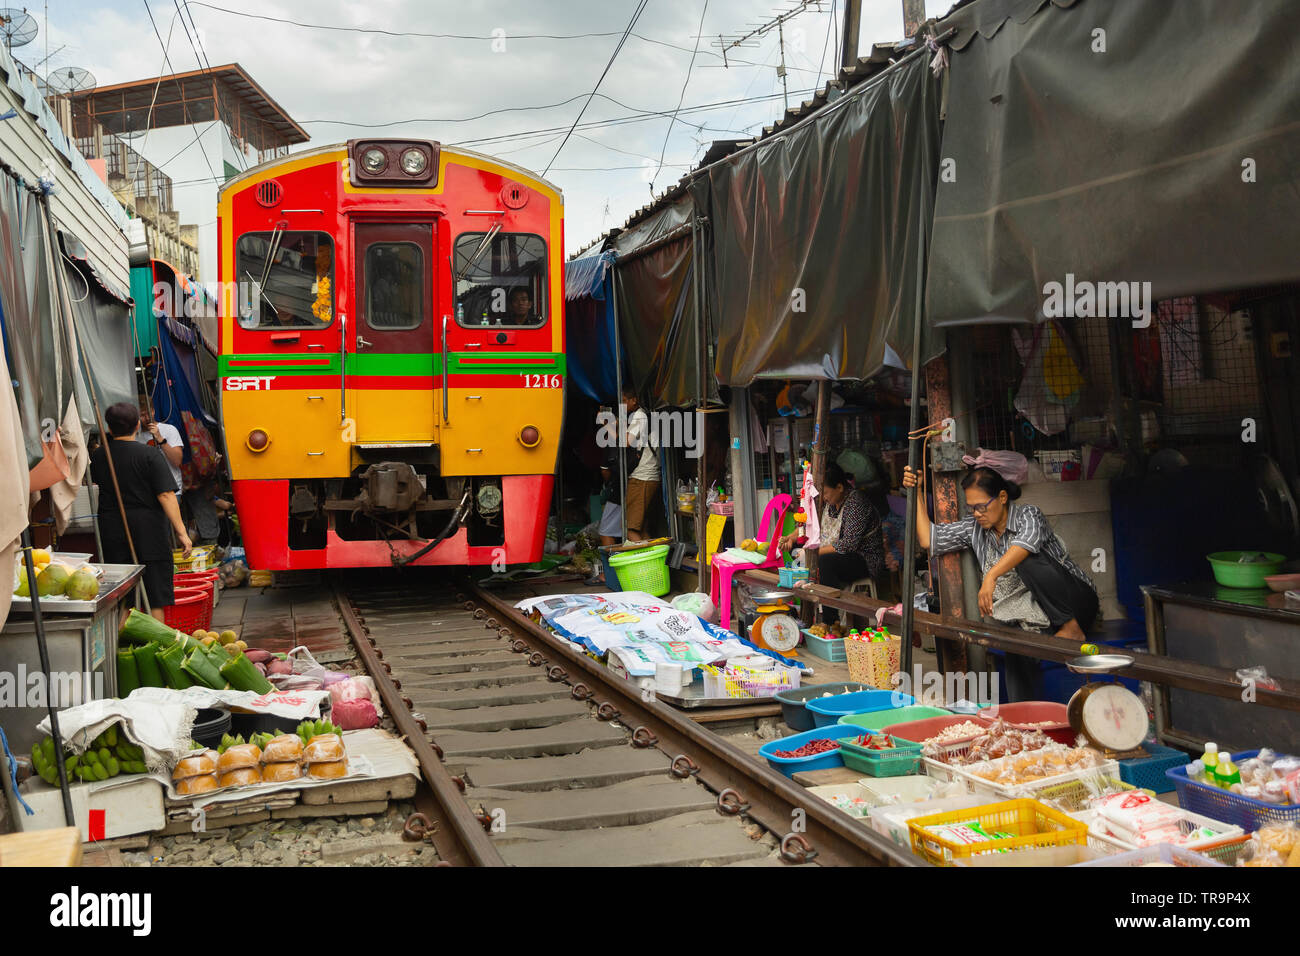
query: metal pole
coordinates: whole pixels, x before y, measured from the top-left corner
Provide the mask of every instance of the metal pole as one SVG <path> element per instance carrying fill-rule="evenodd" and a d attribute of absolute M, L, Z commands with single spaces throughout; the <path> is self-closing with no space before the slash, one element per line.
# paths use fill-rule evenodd
<path fill-rule="evenodd" d="M 828 422 L 831 399 L 831 383 L 829 379 L 818 380 L 814 433 L 810 463 L 814 485 L 819 495 L 819 501 L 823 500 L 824 480 L 826 461 L 826 450 L 829 429 Z M 812 577 L 816 575 L 818 568 L 818 556 L 815 548 L 805 551 L 805 563 Z M 791 420 L 797 425 L 797 417 Z"/>
<path fill-rule="evenodd" d="M 861 0 L 846 0 L 844 12 L 841 54 L 840 63 L 842 69 L 850 69 L 855 65 L 858 57 L 858 39 L 861 27 Z"/>
<path fill-rule="evenodd" d="M 701 426 L 699 441 L 700 456 L 698 460 L 699 490 L 696 500 L 695 518 L 697 545 L 697 554 L 701 559 L 697 561 L 698 591 L 704 591 L 709 583 L 711 574 L 704 558 L 707 553 L 707 518 L 700 501 L 707 499 L 706 486 L 707 482 L 708 418 L 702 413 L 707 400 L 706 373 L 707 359 L 703 323 L 701 271 L 701 229 L 698 216 L 692 216 L 692 289 L 696 314 L 697 384 L 697 419 Z"/>
<path fill-rule="evenodd" d="M 911 402 L 909 428 L 909 465 L 914 472 L 924 464 L 920 461 L 921 439 L 913 437 L 920 426 L 921 412 L 920 408 L 921 346 L 923 327 L 925 266 L 927 251 L 925 209 L 920 212 L 919 231 L 919 246 L 917 263 L 915 313 L 911 369 Z M 910 674 L 912 669 L 912 632 L 914 613 L 914 588 L 916 561 L 916 529 L 918 501 L 924 506 L 924 499 L 919 497 L 920 481 L 907 492 L 902 590 L 902 630 L 901 665 L 903 674 Z"/>
<path fill-rule="evenodd" d="M 618 431 L 616 444 L 619 474 L 621 537 L 620 543 L 625 543 L 627 539 L 626 504 L 626 485 L 627 477 L 623 443 L 625 439 L 622 410 L 623 406 L 623 385 L 621 344 L 618 302 L 618 271 L 612 263 L 610 269 L 611 281 L 612 305 L 614 316 L 614 355 L 616 378 L 616 391 L 615 410 Z"/>
<path fill-rule="evenodd" d="M 36 636 L 41 667 L 47 689 L 51 686 L 51 671 L 48 649 L 32 551 L 32 542 L 29 525 L 21 532 L 21 543 L 28 583 L 34 628 Z M 56 761 L 58 769 L 65 821 L 68 826 L 76 826 L 75 817 L 72 806 L 66 765 L 63 754 L 63 740 L 59 726 L 57 709 L 54 705 L 54 694 L 47 694 L 47 702 Z"/>

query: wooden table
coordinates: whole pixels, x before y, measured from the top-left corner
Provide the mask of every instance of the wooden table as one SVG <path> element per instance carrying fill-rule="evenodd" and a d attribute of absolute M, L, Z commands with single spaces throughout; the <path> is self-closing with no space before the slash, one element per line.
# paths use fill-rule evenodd
<path fill-rule="evenodd" d="M 74 827 L 63 828 L 8 834 L 0 837 L 0 867 L 79 867 L 82 859 L 82 847 L 78 829 Z"/>

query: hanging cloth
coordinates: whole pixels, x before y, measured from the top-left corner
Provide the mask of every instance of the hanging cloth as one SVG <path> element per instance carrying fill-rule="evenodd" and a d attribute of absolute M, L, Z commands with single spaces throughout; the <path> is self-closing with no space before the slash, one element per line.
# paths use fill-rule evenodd
<path fill-rule="evenodd" d="M 800 500 L 800 506 L 806 518 L 805 523 L 806 548 L 816 548 L 820 546 L 820 527 L 816 499 L 820 496 L 812 480 L 811 469 L 805 469 Z"/>

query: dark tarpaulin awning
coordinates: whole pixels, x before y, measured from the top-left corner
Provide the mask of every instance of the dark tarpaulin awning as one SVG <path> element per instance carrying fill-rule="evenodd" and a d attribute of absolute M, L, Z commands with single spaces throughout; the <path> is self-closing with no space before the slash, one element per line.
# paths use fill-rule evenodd
<path fill-rule="evenodd" d="M 655 405 L 692 406 L 700 399 L 700 369 L 693 276 L 692 200 L 684 195 L 616 236 L 612 244 L 617 257 L 619 326 L 621 343 L 626 357 L 626 380 Z M 710 399 L 717 392 L 710 375 L 706 384 Z"/>
<path fill-rule="evenodd" d="M 135 361 L 130 306 L 109 293 L 95 278 L 90 266 L 83 261 L 71 262 L 65 260 L 63 264 L 75 319 L 75 325 L 85 359 L 89 366 L 85 371 L 101 411 L 118 402 L 136 404 L 138 390 L 135 379 Z"/>
<path fill-rule="evenodd" d="M 959 27 L 942 148 L 955 178 L 939 182 L 927 290 L 930 321 L 936 326 L 978 322 L 1041 320 L 1047 283 L 1149 282 L 1152 299 L 1300 280 L 1300 63 L 1295 36 L 1295 4 L 1286 0 L 1259 0 L 1245 8 L 1212 0 L 1051 0 L 979 0 L 939 24 Z"/>
<path fill-rule="evenodd" d="M 566 263 L 565 280 L 565 307 L 567 367 L 570 383 L 582 394 L 599 403 L 615 402 L 618 398 L 615 360 L 614 305 L 612 282 L 614 254 L 595 247 L 588 254 Z"/>
<path fill-rule="evenodd" d="M 721 384 L 744 387 L 761 377 L 868 378 L 884 365 L 887 346 L 909 357 L 918 301 L 919 263 L 931 216 L 940 137 L 939 87 L 923 51 L 864 83 L 785 134 L 772 137 L 721 161 L 691 187 L 702 210 L 709 212 L 714 274 L 707 286 L 717 329 L 716 376 Z"/>

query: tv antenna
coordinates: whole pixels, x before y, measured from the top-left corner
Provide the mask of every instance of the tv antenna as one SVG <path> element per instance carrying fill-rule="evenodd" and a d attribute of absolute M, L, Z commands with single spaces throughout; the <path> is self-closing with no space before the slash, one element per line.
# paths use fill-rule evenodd
<path fill-rule="evenodd" d="M 816 12 L 822 12 L 822 4 L 825 0 L 795 0 L 793 7 L 778 12 L 774 18 L 756 25 L 745 34 L 729 37 L 721 34 L 710 44 L 716 49 L 721 49 L 725 69 L 730 67 L 727 57 L 729 51 L 737 48 L 758 46 L 757 39 L 766 35 L 774 29 L 777 31 L 780 59 L 777 74 L 782 83 L 785 108 L 789 110 L 788 93 L 788 81 L 784 47 L 784 24 L 810 8 L 815 8 Z"/>
<path fill-rule="evenodd" d="M 0 34 L 3 38 L 6 49 L 11 52 L 14 48 L 23 46 L 31 42 L 36 36 L 39 28 L 36 19 L 23 9 L 11 8 L 0 8 Z"/>

